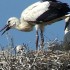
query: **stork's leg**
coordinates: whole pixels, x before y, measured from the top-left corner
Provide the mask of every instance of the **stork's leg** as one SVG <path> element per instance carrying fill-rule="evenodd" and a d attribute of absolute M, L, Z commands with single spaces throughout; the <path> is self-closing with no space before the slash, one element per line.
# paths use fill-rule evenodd
<path fill-rule="evenodd" d="M 41 49 L 43 49 L 44 45 L 44 41 L 43 30 L 41 28 L 40 30 L 41 34 L 40 32 L 41 40 L 41 44 L 40 42 L 41 46 Z"/>
<path fill-rule="evenodd" d="M 36 50 L 38 50 L 38 45 L 39 37 L 38 30 L 36 30 Z"/>

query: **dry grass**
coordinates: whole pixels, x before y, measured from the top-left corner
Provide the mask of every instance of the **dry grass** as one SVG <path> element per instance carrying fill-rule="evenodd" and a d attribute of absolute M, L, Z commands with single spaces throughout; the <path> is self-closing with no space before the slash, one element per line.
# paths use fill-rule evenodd
<path fill-rule="evenodd" d="M 29 47 L 25 44 L 22 45 L 26 48 L 21 51 L 23 52 L 18 53 L 16 52 L 16 48 L 14 46 L 13 38 L 8 36 L 7 40 L 9 37 L 10 41 L 10 42 L 6 48 L 5 48 L 0 45 L 1 49 L 0 54 L 0 68 L 4 70 L 70 70 L 70 51 L 65 49 L 63 45 L 63 42 L 59 42 L 58 40 L 50 41 L 46 43 L 45 44 L 44 48 L 42 49 L 36 50 L 38 51 L 29 49 Z"/>

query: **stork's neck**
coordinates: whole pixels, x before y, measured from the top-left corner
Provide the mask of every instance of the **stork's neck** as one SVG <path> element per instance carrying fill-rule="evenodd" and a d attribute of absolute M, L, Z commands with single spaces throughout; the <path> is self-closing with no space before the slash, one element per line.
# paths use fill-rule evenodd
<path fill-rule="evenodd" d="M 25 19 L 20 19 L 20 22 L 19 23 L 15 28 L 21 31 L 28 32 L 32 30 L 33 29 L 33 25 L 32 25 L 27 22 L 23 20 Z"/>

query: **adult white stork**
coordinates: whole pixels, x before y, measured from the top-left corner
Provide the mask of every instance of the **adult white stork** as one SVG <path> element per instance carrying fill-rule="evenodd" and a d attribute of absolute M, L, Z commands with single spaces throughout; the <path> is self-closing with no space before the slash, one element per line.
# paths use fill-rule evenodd
<path fill-rule="evenodd" d="M 70 50 L 69 48 L 70 46 L 70 17 L 67 17 L 65 20 L 65 24 L 66 22 L 64 33 L 65 31 L 64 40 L 63 39 L 64 46 L 65 48 Z"/>
<path fill-rule="evenodd" d="M 40 30 L 41 35 L 40 33 L 41 37 L 41 46 L 45 45 L 44 44 L 44 40 L 43 33 L 45 24 L 46 25 L 48 25 L 61 20 L 66 18 L 68 13 L 69 11 L 70 13 L 70 9 L 69 6 L 65 3 L 60 2 L 55 0 L 44 0 L 37 2 L 31 5 L 22 12 L 20 19 L 15 18 L 17 17 L 12 17 L 8 19 L 7 24 L 3 29 L 0 30 L 3 31 L 3 30 L 5 31 L 1 34 L 3 34 L 7 31 L 12 28 L 15 28 L 21 31 L 23 31 L 27 32 L 32 31 L 34 26 L 36 27 L 36 50 L 38 47 L 38 41 L 39 39 L 38 30 Z"/>

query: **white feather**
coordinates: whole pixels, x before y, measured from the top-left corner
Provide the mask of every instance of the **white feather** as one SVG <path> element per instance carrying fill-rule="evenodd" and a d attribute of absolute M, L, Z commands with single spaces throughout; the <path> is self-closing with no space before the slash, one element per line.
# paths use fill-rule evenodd
<path fill-rule="evenodd" d="M 67 17 L 65 20 L 66 23 L 67 21 L 69 24 L 65 30 L 64 33 L 65 33 L 64 37 L 64 41 L 63 39 L 64 42 L 64 46 L 66 47 L 69 47 L 70 41 L 70 21 L 69 23 L 68 21 L 70 17 Z"/>
<path fill-rule="evenodd" d="M 34 4 L 33 4 L 24 10 L 21 15 L 21 18 L 24 18 L 24 20 L 31 21 L 36 21 L 37 18 L 46 11 L 47 11 L 49 6 L 50 6 L 50 4 L 47 0 L 46 2 L 38 2 Z"/>
<path fill-rule="evenodd" d="M 70 17 L 67 17 L 65 20 L 66 23 L 67 21 L 69 24 L 65 30 L 65 34 L 69 32 L 70 30 L 70 21 L 69 23 L 68 21 Z"/>

